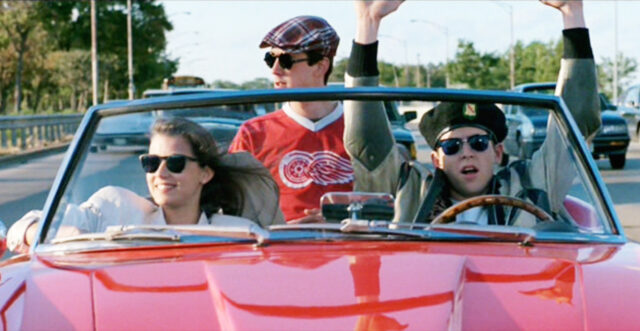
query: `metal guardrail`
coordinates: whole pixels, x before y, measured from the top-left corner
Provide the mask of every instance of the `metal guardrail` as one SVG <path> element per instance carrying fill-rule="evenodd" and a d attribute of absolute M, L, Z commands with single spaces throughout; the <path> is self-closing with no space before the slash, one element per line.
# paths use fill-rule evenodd
<path fill-rule="evenodd" d="M 41 146 L 50 143 L 58 142 L 74 134 L 84 114 L 70 114 L 66 115 L 45 115 L 23 116 L 0 116 L 0 149 L 16 148 L 23 150 Z"/>

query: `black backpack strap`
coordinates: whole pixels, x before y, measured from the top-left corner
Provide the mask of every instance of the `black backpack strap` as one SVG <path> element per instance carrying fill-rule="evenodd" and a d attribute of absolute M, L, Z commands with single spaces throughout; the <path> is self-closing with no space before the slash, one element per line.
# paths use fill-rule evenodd
<path fill-rule="evenodd" d="M 397 192 L 405 185 L 409 178 L 411 171 L 413 167 L 411 163 L 409 162 L 403 162 L 401 167 L 400 168 L 399 178 L 398 185 L 396 189 L 396 193 Z"/>
<path fill-rule="evenodd" d="M 435 173 L 431 181 L 427 190 L 427 193 L 422 201 L 419 209 L 414 218 L 412 222 L 413 224 L 418 223 L 426 223 L 429 215 L 434 205 L 436 200 L 442 193 L 447 182 L 445 176 L 446 176 L 442 170 L 436 168 Z"/>

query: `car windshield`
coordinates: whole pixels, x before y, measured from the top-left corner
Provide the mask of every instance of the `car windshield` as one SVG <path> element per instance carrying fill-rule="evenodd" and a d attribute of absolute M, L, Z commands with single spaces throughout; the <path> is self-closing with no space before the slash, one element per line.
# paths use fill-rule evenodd
<path fill-rule="evenodd" d="M 288 225 L 262 226 L 254 219 L 256 226 L 272 234 L 259 236 L 271 238 L 336 240 L 360 240 L 364 238 L 379 240 L 494 240 L 508 238 L 521 241 L 523 237 L 535 236 L 540 240 L 548 239 L 556 241 L 594 240 L 618 233 L 612 210 L 602 192 L 603 186 L 588 154 L 588 149 L 572 120 L 568 120 L 568 111 L 553 97 L 523 97 L 507 92 L 452 92 L 441 98 L 437 92 L 410 90 L 399 95 L 389 88 L 370 88 L 377 93 L 342 90 L 329 95 L 320 89 L 301 93 L 274 91 L 231 92 L 223 98 L 203 95 L 148 102 L 133 101 L 128 104 L 112 106 L 104 105 L 88 112 L 96 121 L 85 121 L 85 126 L 79 130 L 49 198 L 50 202 L 41 246 L 50 248 L 73 244 L 78 246 L 78 240 L 86 240 L 85 244 L 118 238 L 118 242 L 172 244 L 210 237 L 225 237 L 224 231 L 185 231 L 176 228 L 177 237 L 165 229 L 153 229 L 154 236 L 147 236 L 148 228 L 143 229 L 113 232 L 113 227 L 146 225 L 157 225 L 149 216 L 150 212 L 161 210 L 151 197 L 148 175 L 141 165 L 141 155 L 148 153 L 152 124 L 159 119 L 186 117 L 204 127 L 217 140 L 219 151 L 226 151 L 244 120 L 244 109 L 255 108 L 277 109 L 296 101 L 335 101 L 344 108 L 346 100 L 360 99 L 398 104 L 414 104 L 425 108 L 416 111 L 427 114 L 436 104 L 457 99 L 466 104 L 491 100 L 500 110 L 512 105 L 551 115 L 554 125 L 548 124 L 546 139 L 553 138 L 544 149 L 552 148 L 555 154 L 552 159 L 540 154 L 527 159 L 511 155 L 494 172 L 507 171 L 513 177 L 526 174 L 529 182 L 512 182 L 521 186 L 515 197 L 529 202 L 550 214 L 550 219 L 544 222 L 540 218 L 506 205 L 504 209 L 511 217 L 528 220 L 497 231 L 492 227 L 485 227 L 472 223 L 451 225 L 403 224 L 393 221 L 393 209 L 372 209 L 374 214 L 359 214 L 361 219 L 378 223 L 354 223 L 347 227 L 339 222 L 354 215 L 352 204 L 328 202 L 326 211 L 328 224 L 300 226 Z M 428 144 L 415 141 L 419 148 L 415 162 L 429 172 L 434 172 Z M 156 164 L 180 173 L 190 163 L 185 160 L 169 160 L 164 158 Z M 142 211 L 109 200 L 111 195 L 124 193 L 127 197 L 123 200 L 142 205 Z M 415 138 L 423 139 L 416 125 L 407 125 Z M 108 210 L 91 215 L 102 203 Z M 538 223 L 555 223 L 562 226 L 536 226 Z M 466 138 L 471 148 L 481 148 Z M 398 197 L 391 193 L 391 207 Z M 112 193 L 95 198 L 106 190 Z M 97 235 L 108 231 L 117 235 Z M 249 100 L 261 100 L 255 106 Z M 114 125 L 114 123 L 128 123 L 133 125 Z M 253 141 L 259 147 L 262 141 Z"/>

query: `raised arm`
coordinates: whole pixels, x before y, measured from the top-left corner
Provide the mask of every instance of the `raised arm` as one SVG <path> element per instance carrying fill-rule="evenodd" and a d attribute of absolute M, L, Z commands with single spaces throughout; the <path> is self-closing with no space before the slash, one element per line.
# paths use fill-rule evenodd
<path fill-rule="evenodd" d="M 543 3 L 559 10 L 562 14 L 565 29 L 563 31 L 564 51 L 556 88 L 556 94 L 564 99 L 582 134 L 588 139 L 595 135 L 600 125 L 600 112 L 598 100 L 595 63 L 583 14 L 581 1 L 543 1 Z M 557 212 L 562 208 L 562 203 L 572 184 L 574 176 L 573 169 L 567 168 L 567 164 L 572 164 L 571 158 L 565 146 L 562 142 L 556 121 L 551 118 L 548 125 L 547 136 L 543 145 L 532 157 L 530 176 L 533 182 L 548 193 L 552 211 Z"/>
<path fill-rule="evenodd" d="M 355 175 L 355 190 L 385 192 L 394 193 L 396 186 L 399 163 L 391 131 L 382 102 L 345 101 L 345 126 L 344 141 L 345 147 L 352 159 Z M 367 1 L 357 0 L 355 4 L 357 25 L 355 37 L 345 79 L 346 87 L 361 86 L 377 86 L 379 73 L 377 69 L 377 45 L 378 29 L 383 18 L 398 8 L 402 1 Z"/>
<path fill-rule="evenodd" d="M 582 134 L 588 139 L 594 137 L 600 125 L 600 108 L 598 98 L 596 70 L 595 62 L 583 13 L 583 1 L 570 0 L 555 1 L 541 1 L 546 5 L 556 8 L 562 13 L 564 28 L 563 32 L 564 52 L 556 89 L 556 94 L 564 99 L 576 122 Z"/>

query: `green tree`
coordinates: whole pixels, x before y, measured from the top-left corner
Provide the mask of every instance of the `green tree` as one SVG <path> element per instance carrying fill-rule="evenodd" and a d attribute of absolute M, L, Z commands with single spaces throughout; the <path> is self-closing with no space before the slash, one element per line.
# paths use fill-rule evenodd
<path fill-rule="evenodd" d="M 221 80 L 216 80 L 210 85 L 214 88 L 236 89 L 239 89 L 240 87 L 239 85 L 231 81 Z"/>
<path fill-rule="evenodd" d="M 50 54 L 49 59 L 54 69 L 54 75 L 53 79 L 58 87 L 58 98 L 63 106 L 58 108 L 69 108 L 76 111 L 86 108 L 86 104 L 91 90 L 91 71 L 87 69 L 91 67 L 91 56 L 90 51 L 84 50 L 72 50 L 70 51 L 57 51 Z M 65 99 L 69 102 L 61 101 Z"/>
<path fill-rule="evenodd" d="M 618 91 L 617 95 L 621 95 L 624 90 L 633 82 L 638 65 L 637 60 L 633 58 L 625 57 L 620 51 L 617 55 L 618 69 Z M 613 59 L 606 57 L 602 57 L 600 63 L 597 67 L 598 73 L 599 89 L 604 92 L 610 100 L 613 96 L 613 80 L 614 66 Z"/>
<path fill-rule="evenodd" d="M 10 46 L 10 42 L 4 31 L 0 28 L 0 114 L 5 114 L 8 103 L 10 87 L 14 82 L 15 78 L 15 59 L 16 61 L 15 53 Z"/>
<path fill-rule="evenodd" d="M 173 28 L 164 11 L 164 6 L 153 1 L 132 1 L 132 12 L 134 80 L 138 96 L 146 89 L 160 87 L 163 79 L 173 74 L 177 67 L 177 61 L 169 58 L 166 53 L 166 40 L 165 33 Z M 108 98 L 121 98 L 127 95 L 128 85 L 127 56 L 127 32 L 126 27 L 127 9 L 125 0 L 97 2 L 98 47 L 99 61 L 101 70 L 100 76 Z M 63 2 L 42 1 L 36 3 L 39 17 L 44 27 L 56 39 L 56 48 L 65 51 L 77 49 L 90 50 L 91 45 L 90 26 L 90 3 L 85 1 Z"/>
<path fill-rule="evenodd" d="M 30 46 L 28 42 L 31 34 L 35 30 L 39 27 L 39 22 L 36 18 L 36 14 L 33 2 L 11 1 L 2 1 L 2 11 L 0 14 L 0 25 L 6 34 L 8 40 L 17 56 L 15 75 L 15 83 L 14 106 L 17 113 L 21 112 L 21 107 L 23 96 L 23 89 L 22 82 L 24 66 L 24 56 Z"/>
<path fill-rule="evenodd" d="M 555 81 L 557 77 L 560 67 L 560 63 L 562 55 L 562 45 L 560 41 L 544 43 L 538 41 L 534 41 L 525 46 L 520 40 L 515 46 L 515 68 L 516 84 L 535 82 L 540 82 Z"/>
<path fill-rule="evenodd" d="M 268 89 L 273 87 L 273 82 L 267 78 L 256 78 L 252 80 L 241 84 L 240 88 L 244 90 L 257 89 Z"/>
<path fill-rule="evenodd" d="M 449 65 L 451 80 L 453 84 L 460 84 L 475 89 L 505 89 L 509 87 L 509 74 L 508 65 L 505 67 L 505 61 L 499 56 L 494 53 L 481 53 L 476 50 L 473 43 L 468 41 L 460 40 L 458 46 L 454 60 Z"/>

